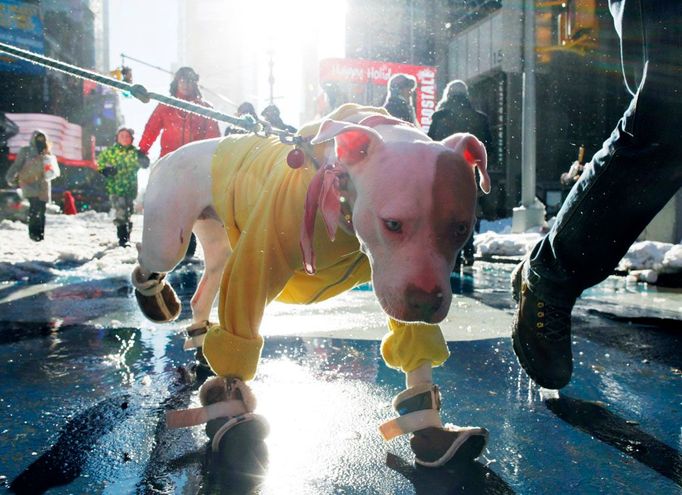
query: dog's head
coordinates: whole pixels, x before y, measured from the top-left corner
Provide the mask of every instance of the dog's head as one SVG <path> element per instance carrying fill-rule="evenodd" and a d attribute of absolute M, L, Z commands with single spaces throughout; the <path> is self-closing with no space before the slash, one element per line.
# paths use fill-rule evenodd
<path fill-rule="evenodd" d="M 352 207 L 352 223 L 362 250 L 370 261 L 374 288 L 381 306 L 388 315 L 398 320 L 438 323 L 447 315 L 451 301 L 449 277 L 459 251 L 472 233 L 477 195 L 474 168 L 479 169 L 481 189 L 486 193 L 490 190 L 485 147 L 471 134 L 455 134 L 440 142 L 433 142 L 421 131 L 384 116 L 374 115 L 355 123 L 329 120 L 324 122 L 313 140 L 313 144 L 334 140 L 334 158 L 337 168 L 348 173 L 350 177 L 348 196 Z M 330 233 L 335 229 L 333 222 L 338 221 L 338 190 L 333 187 L 324 188 L 320 205 Z"/>

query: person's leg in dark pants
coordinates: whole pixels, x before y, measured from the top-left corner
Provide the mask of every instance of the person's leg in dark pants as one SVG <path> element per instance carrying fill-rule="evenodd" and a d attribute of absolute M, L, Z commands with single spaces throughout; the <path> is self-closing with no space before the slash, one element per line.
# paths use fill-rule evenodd
<path fill-rule="evenodd" d="M 462 262 L 463 266 L 473 266 L 475 259 L 475 249 L 474 240 L 475 234 L 479 233 L 480 229 L 480 224 L 481 222 L 479 218 L 477 218 L 474 228 L 474 230 L 471 235 L 461 252 L 460 257 L 462 258 Z"/>
<path fill-rule="evenodd" d="M 191 235 L 187 250 L 185 255 L 185 259 L 189 259 L 194 257 L 197 245 L 196 237 L 194 233 L 191 233 Z"/>
<path fill-rule="evenodd" d="M 632 65 L 627 64 L 628 56 L 646 55 L 646 64 L 633 64 L 642 68 L 636 94 L 617 127 L 588 165 L 563 205 L 551 230 L 533 249 L 528 259 L 515 270 L 512 281 L 514 294 L 519 304 L 512 331 L 514 349 L 521 364 L 535 382 L 547 388 L 561 388 L 569 382 L 572 372 L 572 359 L 570 333 L 570 313 L 577 297 L 586 289 L 602 281 L 610 274 L 639 234 L 682 185 L 682 146 L 677 135 L 682 124 L 682 77 L 679 69 L 682 65 L 681 33 L 682 3 L 666 1 L 629 1 L 617 23 L 622 40 L 626 80 L 632 88 Z M 638 46 L 633 40 L 643 41 Z"/>
<path fill-rule="evenodd" d="M 130 220 L 133 210 L 133 199 L 122 196 L 111 195 L 110 198 L 111 203 L 115 211 L 115 215 L 114 222 L 117 228 L 117 234 L 119 246 L 126 247 L 130 245 L 130 233 L 132 226 Z"/>
<path fill-rule="evenodd" d="M 37 242 L 44 240 L 46 202 L 36 198 L 28 198 L 29 203 L 28 224 L 29 238 Z"/>

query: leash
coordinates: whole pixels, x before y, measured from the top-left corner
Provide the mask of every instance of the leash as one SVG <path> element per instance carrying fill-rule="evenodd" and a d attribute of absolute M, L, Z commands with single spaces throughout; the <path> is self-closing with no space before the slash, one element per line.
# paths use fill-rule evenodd
<path fill-rule="evenodd" d="M 209 108 L 177 98 L 149 91 L 141 84 L 132 84 L 63 62 L 55 59 L 4 43 L 0 41 L 0 53 L 5 53 L 15 58 L 23 60 L 82 79 L 129 93 L 140 101 L 144 103 L 154 100 L 174 108 L 227 123 L 262 137 L 277 136 L 283 144 L 294 145 L 292 159 L 287 161 L 292 168 L 299 168 L 303 163 L 303 150 L 298 147 L 304 145 L 304 138 L 291 132 L 276 128 L 267 122 L 262 120 L 256 119 L 249 115 L 240 118 Z"/>

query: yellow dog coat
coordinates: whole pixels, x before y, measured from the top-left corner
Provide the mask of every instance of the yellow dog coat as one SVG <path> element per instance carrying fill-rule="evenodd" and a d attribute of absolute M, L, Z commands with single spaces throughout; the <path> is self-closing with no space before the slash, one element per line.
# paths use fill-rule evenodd
<path fill-rule="evenodd" d="M 310 159 L 299 169 L 289 168 L 286 158 L 292 146 L 281 144 L 276 137 L 264 138 L 248 134 L 223 137 L 212 160 L 212 194 L 213 206 L 224 226 L 233 251 L 224 269 L 219 296 L 219 324 L 211 327 L 205 337 L 203 351 L 213 371 L 220 376 L 235 376 L 247 381 L 254 377 L 263 345 L 259 329 L 265 307 L 273 300 L 289 303 L 306 304 L 322 301 L 370 280 L 370 266 L 355 237 L 339 230 L 334 241 L 330 241 L 319 214 L 313 240 L 316 257 L 317 272 L 312 276 L 304 271 L 299 239 L 307 190 L 316 171 Z M 419 323 L 404 323 L 388 318 L 389 333 L 382 340 L 381 353 L 388 366 L 410 372 L 426 361 L 437 367 L 450 355 L 439 326 Z M 358 111 L 386 112 L 382 109 L 346 104 L 329 117 L 335 120 L 344 120 Z M 316 123 L 303 128 L 299 133 L 304 137 L 314 137 L 320 125 Z M 314 153 L 322 153 L 322 146 L 316 146 Z"/>

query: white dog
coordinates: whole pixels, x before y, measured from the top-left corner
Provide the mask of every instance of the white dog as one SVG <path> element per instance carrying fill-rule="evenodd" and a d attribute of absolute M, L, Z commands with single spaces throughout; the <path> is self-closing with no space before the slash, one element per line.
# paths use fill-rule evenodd
<path fill-rule="evenodd" d="M 457 253 L 471 234 L 476 200 L 475 167 L 479 170 L 481 189 L 490 191 L 485 149 L 473 135 L 460 134 L 433 143 L 420 129 L 392 118 L 381 109 L 344 105 L 322 122 L 302 129 L 299 134 L 304 137 L 305 165 L 296 169 L 286 165 L 300 160 L 302 152 L 269 137 L 235 136 L 189 144 L 160 160 L 151 173 L 144 205 L 144 232 L 133 280 L 141 310 L 153 321 L 170 321 L 178 316 L 181 304 L 164 277 L 183 258 L 191 231 L 195 232 L 204 252 L 205 270 L 191 302 L 193 320 L 185 347 L 199 347 L 217 377 L 202 385 L 202 408 L 170 414 L 170 426 L 188 426 L 222 418 L 223 428 L 211 430 L 215 449 L 219 449 L 222 436 L 232 428 L 257 425 L 257 434 L 264 435 L 263 420 L 253 413 L 255 399 L 244 382 L 254 377 L 263 342 L 259 329 L 264 307 L 273 300 L 305 304 L 323 300 L 371 279 L 380 305 L 389 317 L 389 332 L 382 342 L 382 355 L 389 366 L 405 371 L 407 387 L 393 402 L 399 417 L 379 427 L 386 439 L 412 432 L 411 445 L 419 464 L 438 467 L 454 457 L 472 459 L 478 456 L 487 442 L 487 431 L 481 428 L 443 428 L 440 417 L 440 395 L 431 378 L 431 369 L 448 359 L 447 345 L 437 324 L 447 315 L 452 297 L 449 280 Z M 220 288 L 219 324 L 208 323 L 209 313 Z"/>

